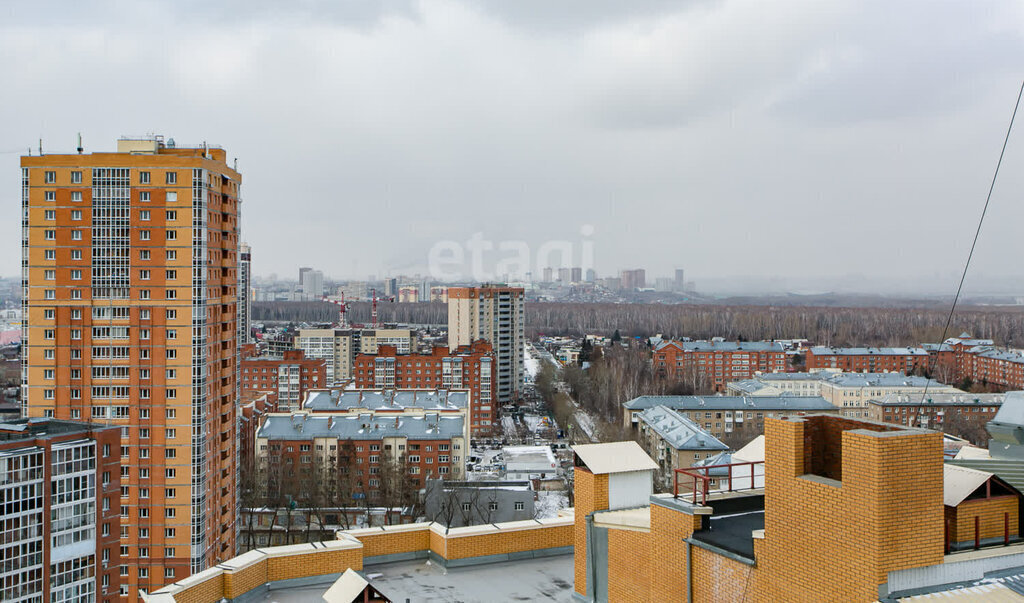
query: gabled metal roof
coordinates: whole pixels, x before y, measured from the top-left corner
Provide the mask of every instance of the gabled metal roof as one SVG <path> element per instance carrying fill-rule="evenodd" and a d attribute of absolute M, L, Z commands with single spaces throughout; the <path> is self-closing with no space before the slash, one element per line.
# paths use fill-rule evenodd
<path fill-rule="evenodd" d="M 955 507 L 994 475 L 988 472 L 967 467 L 948 464 L 944 464 L 943 487 L 943 499 L 946 506 Z"/>

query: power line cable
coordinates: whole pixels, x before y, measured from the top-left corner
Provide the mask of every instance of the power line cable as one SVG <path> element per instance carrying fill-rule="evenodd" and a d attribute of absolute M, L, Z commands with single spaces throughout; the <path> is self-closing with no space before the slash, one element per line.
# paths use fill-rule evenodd
<path fill-rule="evenodd" d="M 959 283 L 934 359 L 930 364 L 930 369 L 934 369 L 934 364 L 938 359 L 946 340 L 953 315 L 955 311 L 975 249 L 993 192 L 994 188 L 1005 153 L 1024 90 L 1024 80 L 1021 85 L 1006 133 L 995 169 L 973 240 Z M 931 379 L 927 379 L 921 399 L 923 403 L 927 394 Z"/>

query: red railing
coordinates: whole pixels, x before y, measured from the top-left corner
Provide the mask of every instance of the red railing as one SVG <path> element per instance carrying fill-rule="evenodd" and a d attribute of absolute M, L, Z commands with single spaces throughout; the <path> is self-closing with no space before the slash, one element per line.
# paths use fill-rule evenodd
<path fill-rule="evenodd" d="M 681 492 L 685 500 L 686 494 L 691 494 L 690 502 L 698 505 L 698 494 L 702 505 L 706 503 L 710 489 L 710 481 L 715 480 L 721 480 L 715 491 L 726 492 L 763 487 L 764 472 L 763 467 L 764 461 L 755 461 L 675 469 L 674 474 L 674 498 L 680 498 L 680 486 L 692 485 L 689 492 Z M 749 466 L 749 475 L 735 475 L 735 468 Z M 711 469 L 727 469 L 726 475 L 711 475 Z M 761 481 L 762 486 L 756 486 L 758 477 Z M 761 471 L 757 472 L 757 466 L 761 466 Z M 680 475 L 684 476 L 680 482 Z"/>

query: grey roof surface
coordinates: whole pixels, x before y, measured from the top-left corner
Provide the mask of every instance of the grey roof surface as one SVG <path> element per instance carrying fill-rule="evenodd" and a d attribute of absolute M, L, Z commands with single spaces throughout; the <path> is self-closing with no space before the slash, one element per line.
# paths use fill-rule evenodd
<path fill-rule="evenodd" d="M 703 341 L 665 341 L 655 346 L 654 350 L 660 350 L 669 345 L 673 345 L 686 351 L 740 351 L 763 352 L 783 352 L 784 349 L 781 343 L 764 341 L 754 342 Z"/>
<path fill-rule="evenodd" d="M 897 393 L 887 394 L 869 402 L 885 406 L 926 405 L 988 406 L 995 406 L 1002 405 L 1007 394 L 997 393 L 937 393 L 929 392 L 925 397 L 918 393 Z"/>
<path fill-rule="evenodd" d="M 746 393 L 752 393 L 773 387 L 773 386 L 755 378 L 753 378 L 728 383 L 729 388 Z"/>
<path fill-rule="evenodd" d="M 0 441 L 9 441 L 32 440 L 38 438 L 45 438 L 49 436 L 73 433 L 85 433 L 91 430 L 109 429 L 113 427 L 99 424 L 92 424 L 84 422 L 63 420 L 48 418 L 37 417 L 35 418 L 20 418 L 0 423 Z"/>
<path fill-rule="evenodd" d="M 824 380 L 835 374 L 823 371 L 815 372 L 800 372 L 788 373 L 784 372 L 772 373 L 764 373 L 757 375 L 754 379 L 765 381 L 799 381 Z"/>
<path fill-rule="evenodd" d="M 999 423 L 1007 425 L 1019 425 L 1024 426 L 1024 392 L 1018 391 L 1006 393 L 1004 404 L 994 417 L 993 421 Z"/>
<path fill-rule="evenodd" d="M 542 558 L 511 561 L 446 569 L 426 560 L 420 560 L 365 566 L 362 572 L 376 589 L 396 603 L 408 600 L 417 602 L 430 601 L 462 602 L 467 603 L 505 601 L 555 601 L 569 603 L 572 599 L 574 574 L 572 554 Z M 270 591 L 256 601 L 283 603 L 306 603 L 319 600 L 332 583 L 326 582 L 320 585 L 291 587 Z"/>
<path fill-rule="evenodd" d="M 464 419 L 460 416 L 441 416 L 428 414 L 423 416 L 404 416 L 392 418 L 375 418 L 370 415 L 336 416 L 325 416 L 313 414 L 270 414 L 257 432 L 256 437 L 278 440 L 307 440 L 314 437 L 362 440 L 378 439 L 386 437 L 404 437 L 423 440 L 436 439 L 440 440 L 464 436 Z"/>
<path fill-rule="evenodd" d="M 313 411 L 346 410 L 361 408 L 369 410 L 400 410 L 404 408 L 415 408 L 443 410 L 468 408 L 469 394 L 466 390 L 319 390 L 308 392 L 302 408 Z"/>
<path fill-rule="evenodd" d="M 668 407 L 658 406 L 644 410 L 640 415 L 641 419 L 667 443 L 676 450 L 728 450 L 728 446 L 700 427 L 696 423 Z"/>
<path fill-rule="evenodd" d="M 1024 355 L 1014 351 L 1004 351 L 986 346 L 977 346 L 970 349 L 976 356 L 1005 361 L 1013 363 L 1024 364 Z"/>
<path fill-rule="evenodd" d="M 842 348 L 838 347 L 816 346 L 809 350 L 815 355 L 866 355 L 871 354 L 881 356 L 905 356 L 910 355 L 927 356 L 928 352 L 924 349 L 919 347 L 849 347 Z"/>
<path fill-rule="evenodd" d="M 729 451 L 724 451 L 709 458 L 697 460 L 692 463 L 691 467 L 711 467 L 721 465 L 727 465 L 732 463 L 733 454 Z M 726 467 L 720 467 L 707 470 L 706 473 L 711 476 L 728 475 L 729 469 Z"/>
<path fill-rule="evenodd" d="M 622 404 L 626 409 L 641 410 L 663 405 L 676 410 L 761 410 L 771 411 L 780 410 L 803 411 L 832 411 L 837 408 L 820 396 L 806 396 L 782 395 L 753 397 L 739 396 L 640 396 Z"/>
<path fill-rule="evenodd" d="M 947 387 L 936 380 L 920 376 L 910 376 L 899 373 L 888 372 L 890 373 L 840 373 L 829 377 L 823 382 L 843 387 L 938 387 Z"/>

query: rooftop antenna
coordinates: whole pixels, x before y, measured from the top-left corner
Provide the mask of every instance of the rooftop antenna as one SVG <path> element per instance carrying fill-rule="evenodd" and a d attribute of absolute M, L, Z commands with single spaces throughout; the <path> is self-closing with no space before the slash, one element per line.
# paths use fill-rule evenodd
<path fill-rule="evenodd" d="M 77 150 L 78 154 L 82 154 L 83 152 L 82 136 L 80 132 L 78 134 L 78 141 Z"/>
<path fill-rule="evenodd" d="M 39 142 L 39 155 L 41 156 L 43 155 L 42 146 L 42 140 L 40 137 Z"/>

